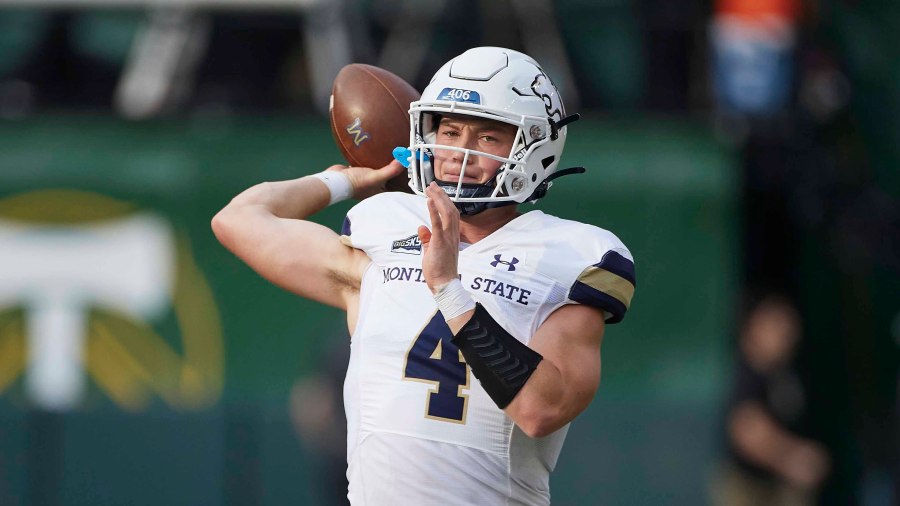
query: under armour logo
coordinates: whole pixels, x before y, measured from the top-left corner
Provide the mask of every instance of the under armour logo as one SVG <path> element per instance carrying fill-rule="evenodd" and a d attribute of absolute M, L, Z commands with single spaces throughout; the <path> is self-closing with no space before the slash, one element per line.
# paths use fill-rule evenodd
<path fill-rule="evenodd" d="M 508 271 L 516 271 L 515 265 L 520 261 L 516 257 L 512 257 L 512 261 L 505 261 L 501 259 L 501 254 L 494 255 L 495 260 L 490 263 L 494 267 L 498 267 L 499 263 L 500 264 L 506 265 Z"/>

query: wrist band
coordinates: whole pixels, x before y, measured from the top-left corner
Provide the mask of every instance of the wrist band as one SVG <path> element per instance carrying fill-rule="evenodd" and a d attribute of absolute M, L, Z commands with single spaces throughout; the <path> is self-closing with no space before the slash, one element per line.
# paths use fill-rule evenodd
<path fill-rule="evenodd" d="M 440 311 L 444 317 L 445 321 L 449 321 L 458 316 L 466 312 L 475 308 L 475 303 L 471 296 L 465 290 L 460 280 L 456 278 L 440 287 L 434 295 L 434 298 Z"/>
<path fill-rule="evenodd" d="M 338 171 L 325 171 L 320 173 L 314 174 L 312 176 L 322 181 L 328 187 L 330 194 L 330 200 L 329 205 L 345 200 L 353 195 L 353 187 L 347 175 Z"/>

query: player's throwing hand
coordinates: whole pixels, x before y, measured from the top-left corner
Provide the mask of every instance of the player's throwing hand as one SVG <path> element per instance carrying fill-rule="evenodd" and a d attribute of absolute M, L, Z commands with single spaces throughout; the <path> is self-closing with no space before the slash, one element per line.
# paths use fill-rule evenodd
<path fill-rule="evenodd" d="M 433 293 L 447 283 L 458 277 L 458 265 L 460 234 L 459 229 L 460 213 L 453 203 L 446 194 L 436 183 L 432 182 L 425 190 L 427 206 L 432 225 L 431 231 L 424 225 L 418 227 L 418 235 L 423 247 L 423 259 L 422 263 L 423 273 L 426 283 Z"/>
<path fill-rule="evenodd" d="M 408 169 L 395 160 L 383 167 L 376 168 L 336 165 L 329 167 L 326 171 L 334 171 L 341 172 L 348 177 L 353 189 L 351 196 L 359 201 L 385 191 L 387 182 Z"/>

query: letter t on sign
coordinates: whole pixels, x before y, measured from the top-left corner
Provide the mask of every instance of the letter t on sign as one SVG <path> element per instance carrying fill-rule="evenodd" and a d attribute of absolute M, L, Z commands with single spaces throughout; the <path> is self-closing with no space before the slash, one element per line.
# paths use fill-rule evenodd
<path fill-rule="evenodd" d="M 0 308 L 24 306 L 27 313 L 28 353 L 25 383 L 28 395 L 37 406 L 50 410 L 65 410 L 76 406 L 83 396 L 85 385 L 83 370 L 86 316 L 91 306 L 110 309 L 141 321 L 160 315 L 169 305 L 169 293 L 174 281 L 175 249 L 172 233 L 167 223 L 156 215 L 139 214 L 121 219 L 94 224 L 64 226 L 36 225 L 0 219 Z"/>

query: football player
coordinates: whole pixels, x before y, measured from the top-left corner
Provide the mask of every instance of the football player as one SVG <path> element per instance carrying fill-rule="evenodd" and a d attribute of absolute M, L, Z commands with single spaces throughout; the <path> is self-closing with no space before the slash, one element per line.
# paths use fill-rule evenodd
<path fill-rule="evenodd" d="M 218 239 L 265 278 L 301 296 L 346 310 L 351 339 L 351 357 L 344 388 L 348 425 L 348 497 L 354 505 L 471 505 L 550 504 L 549 474 L 553 470 L 570 422 L 589 405 L 598 387 L 601 367 L 601 343 L 606 325 L 622 320 L 632 300 L 635 282 L 633 256 L 616 236 L 601 228 L 544 214 L 540 210 L 521 211 L 517 205 L 544 197 L 554 177 L 584 169 L 558 170 L 568 126 L 578 116 L 567 116 L 556 88 L 532 57 L 508 49 L 486 47 L 469 50 L 443 66 L 411 109 L 411 144 L 401 159 L 381 168 L 333 166 L 319 174 L 288 181 L 258 184 L 239 195 L 212 219 Z M 351 197 L 363 200 L 349 211 L 341 235 L 305 219 L 332 203 Z M 381 192 L 385 182 L 407 170 L 414 194 Z"/>

